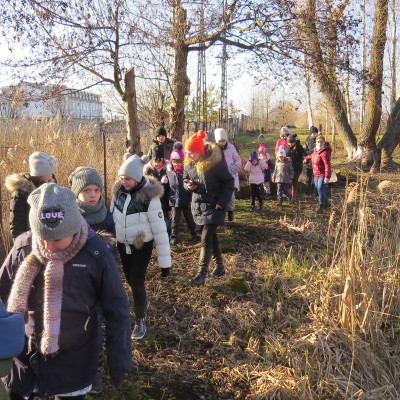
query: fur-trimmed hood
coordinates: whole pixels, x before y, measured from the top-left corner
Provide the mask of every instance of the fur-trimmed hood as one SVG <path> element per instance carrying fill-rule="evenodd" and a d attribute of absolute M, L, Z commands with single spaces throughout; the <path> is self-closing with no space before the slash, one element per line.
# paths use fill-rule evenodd
<path fill-rule="evenodd" d="M 12 193 L 13 192 L 17 190 L 18 190 L 29 193 L 30 193 L 37 188 L 36 187 L 34 183 L 28 179 L 29 175 L 22 173 L 17 173 L 10 175 L 5 178 L 5 186 L 8 191 Z"/>
<path fill-rule="evenodd" d="M 223 154 L 221 148 L 217 144 L 209 142 L 204 143 L 205 149 L 207 145 L 211 148 L 211 154 L 207 156 L 208 155 L 202 155 L 199 161 L 195 164 L 196 170 L 198 174 L 204 173 L 216 165 L 223 160 Z M 184 163 L 186 165 L 192 164 L 192 162 L 189 158 L 185 158 Z"/>
<path fill-rule="evenodd" d="M 153 198 L 157 197 L 161 198 L 164 192 L 164 189 L 161 183 L 155 179 L 151 177 L 145 177 L 145 181 L 144 185 L 140 189 L 135 192 L 137 200 L 141 202 L 149 202 Z M 122 186 L 120 181 L 118 181 L 114 184 L 112 194 L 116 197 L 122 190 Z"/>

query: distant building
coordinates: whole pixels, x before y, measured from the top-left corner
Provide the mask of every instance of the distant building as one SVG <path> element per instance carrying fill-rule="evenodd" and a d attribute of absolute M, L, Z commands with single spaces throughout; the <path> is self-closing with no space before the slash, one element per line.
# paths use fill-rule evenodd
<path fill-rule="evenodd" d="M 99 95 L 85 91 L 81 91 L 57 85 L 42 85 L 25 82 L 22 82 L 17 85 L 2 87 L 0 95 L 0 117 L 5 118 L 18 118 L 22 117 L 35 118 L 49 118 L 53 117 L 59 113 L 64 118 L 99 120 L 103 120 L 101 96 Z"/>

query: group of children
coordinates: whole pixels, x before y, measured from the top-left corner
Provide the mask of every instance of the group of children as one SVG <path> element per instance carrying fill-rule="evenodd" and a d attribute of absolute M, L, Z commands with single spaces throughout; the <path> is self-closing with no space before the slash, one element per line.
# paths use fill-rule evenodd
<path fill-rule="evenodd" d="M 216 229 L 224 222 L 226 210 L 230 221 L 234 220 L 235 188 L 239 189 L 240 156 L 221 127 L 215 130 L 215 143 L 204 142 L 205 134 L 201 129 L 185 142 L 186 158 L 181 143 L 166 140 L 166 130 L 160 127 L 156 131 L 156 141 L 151 150 L 151 157 L 126 154 L 118 172 L 109 211 L 102 196 L 103 182 L 95 168 L 80 166 L 68 178 L 69 189 L 57 186 L 55 176 L 57 161 L 44 152 L 35 152 L 29 158 L 30 174 L 11 174 L 5 181 L 11 193 L 10 227 L 15 244 L 0 271 L 0 297 L 8 302 L 10 309 L 28 316 L 26 352 L 19 357 L 20 366 L 14 364 L 12 374 L 5 380 L 12 399 L 32 398 L 34 393 L 56 395 L 57 400 L 65 398 L 80 400 L 90 391 L 97 393 L 101 390 L 102 360 L 103 337 L 102 322 L 106 320 L 107 358 L 111 378 L 119 385 L 131 368 L 129 334 L 132 339 L 142 339 L 146 332 L 145 318 L 150 304 L 145 287 L 146 272 L 155 246 L 162 279 L 168 279 L 171 265 L 170 245 L 176 245 L 179 240 L 181 213 L 185 218 L 193 241 L 198 241 L 201 231 L 201 248 L 197 273 L 191 280 L 195 286 L 203 285 L 211 258 L 215 262 L 211 277 L 224 276 L 225 268 Z M 267 199 L 271 195 L 270 181 L 277 183 L 278 205 L 282 204 L 283 195 L 293 202 L 305 152 L 294 134 L 288 137 L 288 129 L 284 128 L 277 144 L 275 166 L 263 143 L 251 154 L 244 168 L 248 172 L 251 191 L 251 210 L 255 210 L 256 198 L 261 211 L 263 205 L 262 186 Z M 130 331 L 129 307 L 117 269 L 117 251 L 109 243 L 115 239 L 124 274 L 133 294 L 135 316 L 134 329 Z M 56 367 L 58 381 L 47 380 L 46 372 L 50 366 Z M 81 348 L 70 340 L 74 335 L 84 343 Z M 86 361 L 74 371 L 74 366 L 83 354 Z M 34 359 L 43 366 L 38 371 L 30 361 Z M 98 374 L 93 380 L 94 369 Z M 81 332 L 80 320 L 84 325 Z"/>

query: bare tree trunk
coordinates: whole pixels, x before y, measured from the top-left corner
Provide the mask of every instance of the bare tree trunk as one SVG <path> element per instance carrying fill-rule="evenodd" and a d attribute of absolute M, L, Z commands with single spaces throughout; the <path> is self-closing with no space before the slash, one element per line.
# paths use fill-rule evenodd
<path fill-rule="evenodd" d="M 362 39 L 361 48 L 361 69 L 362 73 L 361 82 L 361 92 L 360 105 L 359 132 L 363 131 L 362 130 L 362 126 L 364 122 L 365 110 L 365 106 L 366 72 L 366 19 L 365 0 L 362 0 L 362 34 L 361 41 Z"/>
<path fill-rule="evenodd" d="M 373 163 L 375 168 L 379 167 L 380 160 L 376 145 L 376 134 L 378 130 L 382 113 L 382 95 L 383 73 L 383 66 L 384 52 L 386 41 L 386 32 L 388 17 L 388 0 L 375 0 L 375 11 L 373 32 L 370 61 L 368 87 L 368 99 L 365 120 L 358 141 L 359 146 L 363 149 L 363 153 L 367 153 L 367 164 Z"/>
<path fill-rule="evenodd" d="M 396 96 L 397 98 L 396 91 L 397 80 L 396 63 L 396 58 L 397 36 L 397 25 L 396 10 L 397 12 L 396 4 L 396 0 L 392 0 L 392 20 L 391 43 L 391 57 L 390 61 L 391 69 L 391 94 L 390 105 L 392 110 L 396 102 Z"/>
<path fill-rule="evenodd" d="M 399 166 L 392 161 L 392 154 L 396 147 L 400 142 L 400 96 L 392 109 L 388 119 L 386 131 L 384 135 L 377 145 L 378 150 L 381 150 L 381 168 L 383 169 L 388 167 Z"/>
<path fill-rule="evenodd" d="M 185 42 L 185 38 L 187 27 L 187 11 L 183 8 L 180 0 L 175 0 L 173 7 L 173 20 L 172 24 L 173 46 L 173 58 L 172 95 L 172 102 L 170 116 L 170 135 L 181 142 L 185 127 L 184 101 L 185 96 L 189 94 L 189 88 L 190 82 L 187 73 L 188 46 Z"/>
<path fill-rule="evenodd" d="M 329 105 L 330 111 L 337 123 L 337 127 L 348 155 L 348 159 L 352 159 L 355 155 L 357 150 L 357 140 L 352 130 L 347 118 L 347 108 L 345 99 L 337 83 L 335 73 L 331 66 L 324 62 L 322 49 L 321 48 L 316 23 L 316 7 L 315 0 L 307 0 L 306 7 L 301 14 L 300 19 L 302 23 L 300 29 L 304 36 L 306 45 L 306 52 L 313 58 L 312 70 L 316 78 L 317 83 L 321 91 L 325 96 Z"/>
<path fill-rule="evenodd" d="M 138 120 L 137 105 L 136 93 L 135 80 L 134 68 L 132 68 L 126 72 L 125 77 L 125 93 L 122 100 L 126 103 L 127 117 L 127 137 L 126 144 L 127 150 L 132 154 L 139 154 L 141 150 L 140 147 L 140 136 Z"/>
<path fill-rule="evenodd" d="M 305 74 L 305 78 L 307 97 L 307 112 L 308 126 L 309 128 L 314 125 L 313 124 L 313 115 L 312 111 L 311 94 L 311 83 L 310 72 L 310 68 L 308 60 L 308 56 L 304 53 L 304 63 L 305 67 L 304 70 Z"/>

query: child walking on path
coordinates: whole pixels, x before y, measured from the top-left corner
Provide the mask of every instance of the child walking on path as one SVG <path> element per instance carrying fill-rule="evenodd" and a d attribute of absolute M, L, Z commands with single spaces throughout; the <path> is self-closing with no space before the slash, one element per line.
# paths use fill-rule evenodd
<path fill-rule="evenodd" d="M 10 209 L 10 229 L 13 240 L 22 233 L 29 230 L 29 205 L 27 201 L 29 194 L 44 183 L 51 182 L 55 182 L 54 174 L 57 168 L 57 163 L 54 158 L 43 152 L 34 152 L 29 157 L 29 162 L 30 174 L 17 173 L 7 176 L 5 180 L 5 186 L 7 190 L 11 192 Z"/>
<path fill-rule="evenodd" d="M 103 182 L 98 172 L 93 168 L 81 166 L 69 175 L 68 182 L 72 191 L 77 197 L 77 204 L 81 214 L 89 224 L 94 231 L 99 234 L 102 238 L 106 235 L 110 235 L 114 242 L 113 249 L 114 256 L 116 256 L 115 239 L 115 224 L 111 213 L 106 207 L 104 199 L 101 194 L 103 187 Z M 103 348 L 103 342 L 102 317 L 101 308 L 97 306 L 98 316 L 98 336 L 97 341 L 99 353 L 98 372 L 92 386 L 90 393 L 95 394 L 101 393 L 103 386 L 102 380 L 103 366 L 102 358 Z M 107 237 L 104 239 L 108 240 L 111 238 Z"/>
<path fill-rule="evenodd" d="M 282 199 L 284 194 L 289 200 L 289 203 L 292 203 L 291 186 L 292 181 L 294 173 L 292 163 L 290 159 L 286 155 L 285 147 L 281 146 L 277 153 L 277 156 L 274 173 L 273 174 L 272 181 L 277 183 L 277 205 L 280 206 L 282 205 Z"/>
<path fill-rule="evenodd" d="M 265 193 L 264 195 L 264 199 L 266 200 L 270 198 L 271 192 L 270 182 L 271 180 L 271 172 L 274 168 L 274 164 L 272 162 L 270 158 L 270 154 L 268 153 L 266 148 L 264 144 L 260 143 L 259 146 L 258 152 L 258 156 L 259 160 L 263 160 L 267 163 L 267 167 L 265 168 L 263 172 L 264 176 L 264 182 L 263 184 Z"/>
<path fill-rule="evenodd" d="M 155 146 L 152 153 L 152 159 L 144 166 L 143 170 L 143 174 L 146 176 L 152 177 L 161 183 L 164 190 L 163 194 L 160 199 L 162 208 L 164 214 L 164 218 L 167 228 L 168 236 L 171 232 L 171 224 L 169 214 L 170 209 L 169 200 L 169 195 L 170 187 L 167 175 L 167 163 L 164 157 L 165 154 L 163 146 Z"/>
<path fill-rule="evenodd" d="M 288 137 L 287 142 L 286 154 L 288 158 L 289 157 L 292 163 L 294 173 L 292 181 L 292 188 L 291 193 L 292 197 L 292 201 L 294 201 L 297 193 L 299 189 L 298 181 L 303 169 L 303 160 L 305 156 L 305 152 L 304 149 L 300 143 L 300 140 L 296 139 L 297 135 L 296 134 L 292 134 Z"/>
<path fill-rule="evenodd" d="M 287 144 L 287 139 L 290 133 L 289 128 L 285 126 L 281 128 L 280 134 L 280 138 L 277 140 L 274 151 L 276 157 L 278 151 L 281 146 L 286 146 Z"/>
<path fill-rule="evenodd" d="M 90 225 L 95 232 L 106 232 L 110 234 L 115 238 L 115 226 L 112 214 L 107 208 L 102 194 L 103 184 L 102 180 L 98 172 L 93 168 L 81 166 L 69 175 L 68 182 L 72 191 L 77 197 L 77 202 L 80 213 Z"/>
<path fill-rule="evenodd" d="M 258 160 L 258 155 L 256 151 L 254 151 L 249 155 L 249 159 L 245 165 L 244 170 L 249 172 L 249 180 L 251 195 L 251 211 L 255 211 L 255 201 L 257 197 L 259 204 L 259 209 L 261 212 L 263 205 L 263 200 L 261 194 L 261 186 L 264 181 L 264 174 L 263 172 L 267 166 L 267 164 L 263 159 Z"/>
<path fill-rule="evenodd" d="M 95 233 L 81 216 L 76 203 L 76 197 L 70 190 L 48 182 L 31 193 L 28 199 L 30 206 L 29 219 L 31 230 L 19 236 L 0 270 L 0 297 L 8 300 L 8 311 L 21 312 L 25 317 L 25 348 L 15 360 L 11 372 L 4 381 L 12 400 L 55 397 L 55 400 L 69 399 L 82 400 L 89 391 L 97 372 L 98 352 L 96 341 L 98 321 L 96 307 L 100 304 L 106 323 L 106 343 L 108 367 L 112 382 L 117 386 L 127 377 L 132 365 L 129 306 L 116 263 L 110 249 Z"/>
<path fill-rule="evenodd" d="M 314 126 L 310 126 L 309 135 L 305 141 L 304 145 L 305 155 L 307 156 L 312 154 L 316 145 L 316 138 L 318 135 L 318 128 Z M 304 168 L 306 175 L 306 186 L 308 194 L 312 194 L 313 190 L 313 170 L 311 160 L 307 159 Z"/>
<path fill-rule="evenodd" d="M 132 334 L 133 339 L 142 339 L 146 332 L 145 317 L 149 302 L 146 295 L 145 282 L 147 268 L 150 261 L 154 242 L 156 247 L 158 258 L 158 263 L 161 268 L 161 276 L 166 279 L 169 275 L 171 264 L 171 256 L 168 235 L 160 200 L 163 190 L 161 183 L 151 178 L 143 177 L 143 166 L 148 160 L 148 156 L 129 155 L 118 171 L 119 181 L 114 185 L 111 206 L 116 229 L 117 247 L 119 251 L 125 276 L 127 281 L 131 288 L 133 293 L 136 320 Z"/>
<path fill-rule="evenodd" d="M 197 225 L 202 226 L 201 248 L 198 271 L 196 276 L 190 281 L 197 286 L 204 285 L 206 275 L 212 255 L 215 263 L 215 267 L 210 276 L 217 277 L 225 275 L 225 269 L 222 254 L 217 235 L 217 228 L 224 223 L 226 208 L 231 198 L 234 187 L 234 180 L 223 161 L 223 156 L 221 150 L 217 145 L 202 142 L 206 135 L 204 131 L 200 130 L 186 141 L 185 147 L 188 157 L 185 161 L 183 180 L 186 188 L 192 192 L 192 201 L 191 206 L 194 219 Z"/>
<path fill-rule="evenodd" d="M 233 192 L 231 200 L 227 206 L 228 216 L 228 221 L 233 221 L 234 219 L 235 197 L 235 190 L 240 190 L 239 179 L 239 175 L 238 173 L 241 167 L 242 163 L 241 158 L 233 144 L 228 142 L 228 137 L 225 129 L 221 128 L 217 128 L 215 131 L 215 140 L 218 146 L 223 150 L 224 158 L 225 163 L 229 171 L 234 178 L 235 189 Z"/>
<path fill-rule="evenodd" d="M 169 204 L 171 207 L 171 234 L 170 245 L 176 245 L 179 240 L 179 233 L 181 216 L 182 212 L 187 224 L 193 241 L 198 242 L 199 238 L 196 233 L 196 227 L 191 210 L 190 205 L 192 193 L 184 188 L 183 178 L 184 160 L 183 146 L 181 142 L 176 142 L 170 158 L 171 164 L 168 165 L 167 170 L 167 174 L 170 186 L 169 199 Z"/>

